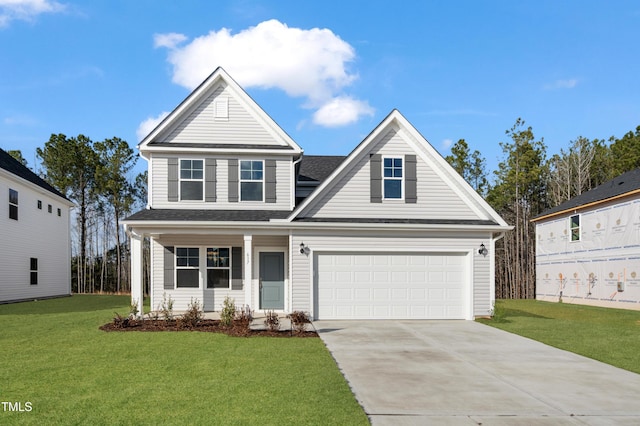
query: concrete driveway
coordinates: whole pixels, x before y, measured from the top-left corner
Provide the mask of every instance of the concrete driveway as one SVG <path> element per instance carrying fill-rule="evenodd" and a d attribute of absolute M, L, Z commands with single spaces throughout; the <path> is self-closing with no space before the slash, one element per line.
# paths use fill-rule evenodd
<path fill-rule="evenodd" d="M 374 425 L 608 425 L 640 425 L 640 375 L 620 369 L 471 321 L 316 321 L 314 325 L 348 381 L 358 400 Z"/>

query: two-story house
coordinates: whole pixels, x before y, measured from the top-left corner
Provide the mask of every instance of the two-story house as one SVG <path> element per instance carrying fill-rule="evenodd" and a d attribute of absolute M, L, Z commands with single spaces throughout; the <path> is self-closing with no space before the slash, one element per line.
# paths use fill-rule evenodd
<path fill-rule="evenodd" d="M 6 152 L 0 149 L 0 303 L 70 295 L 71 291 L 71 281 L 70 208 L 74 205 L 66 197 Z"/>
<path fill-rule="evenodd" d="M 184 310 L 193 299 L 202 302 L 205 311 L 219 311 L 226 296 L 256 311 L 274 310 L 278 312 L 306 311 L 315 319 L 379 318 L 468 319 L 489 314 L 494 296 L 494 243 L 511 227 L 459 176 L 409 122 L 395 109 L 346 157 L 304 156 L 301 148 L 251 98 L 224 70 L 219 67 L 139 144 L 140 155 L 149 162 L 149 207 L 124 220 L 132 242 L 132 300 L 142 306 L 142 237 L 151 238 L 151 306 L 155 310 L 166 296 L 173 298 L 176 310 Z"/>

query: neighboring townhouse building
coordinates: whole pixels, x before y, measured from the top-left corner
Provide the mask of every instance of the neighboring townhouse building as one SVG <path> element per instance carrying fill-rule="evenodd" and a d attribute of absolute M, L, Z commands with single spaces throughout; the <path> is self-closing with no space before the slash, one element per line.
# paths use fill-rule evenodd
<path fill-rule="evenodd" d="M 640 309 L 640 168 L 620 175 L 616 178 L 544 212 L 532 220 L 536 227 L 536 299 L 554 301 L 629 309 Z"/>
<path fill-rule="evenodd" d="M 0 303 L 71 295 L 70 220 L 70 210 L 73 205 L 66 197 L 6 152 L 0 149 Z"/>
<path fill-rule="evenodd" d="M 494 297 L 494 244 L 510 227 L 444 160 L 437 152 L 397 110 L 392 111 L 348 156 L 305 156 L 302 149 L 251 98 L 224 70 L 219 67 L 139 144 L 140 155 L 148 161 L 148 207 L 123 221 L 131 238 L 132 301 L 142 307 L 142 238 L 151 238 L 151 307 L 157 310 L 164 297 L 173 299 L 175 310 L 185 310 L 193 299 L 202 303 L 205 311 L 219 311 L 226 296 L 256 311 L 274 310 L 283 313 L 299 310 L 308 312 L 313 319 L 392 318 L 441 319 L 469 319 L 490 314 Z"/>

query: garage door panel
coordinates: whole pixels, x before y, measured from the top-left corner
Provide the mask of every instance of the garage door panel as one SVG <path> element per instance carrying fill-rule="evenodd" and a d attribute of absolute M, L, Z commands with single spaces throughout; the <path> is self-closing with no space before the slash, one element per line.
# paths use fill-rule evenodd
<path fill-rule="evenodd" d="M 469 290 L 465 280 L 467 276 L 466 256 L 462 254 L 430 254 L 426 253 L 386 254 L 338 253 L 317 254 L 316 310 L 318 319 L 412 319 L 465 319 L 464 311 L 465 301 Z"/>

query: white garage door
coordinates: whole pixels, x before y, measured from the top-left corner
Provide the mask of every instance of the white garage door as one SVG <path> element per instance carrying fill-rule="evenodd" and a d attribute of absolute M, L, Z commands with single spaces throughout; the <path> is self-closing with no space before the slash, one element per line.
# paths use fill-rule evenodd
<path fill-rule="evenodd" d="M 404 253 L 400 254 L 354 253 L 328 253 L 317 255 L 316 302 L 316 319 L 465 319 L 465 307 L 469 289 L 466 283 L 468 279 L 466 257 L 464 253 L 457 254 L 445 253 Z"/>

